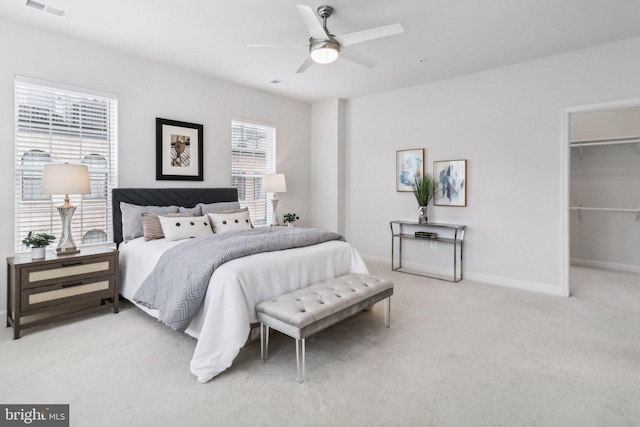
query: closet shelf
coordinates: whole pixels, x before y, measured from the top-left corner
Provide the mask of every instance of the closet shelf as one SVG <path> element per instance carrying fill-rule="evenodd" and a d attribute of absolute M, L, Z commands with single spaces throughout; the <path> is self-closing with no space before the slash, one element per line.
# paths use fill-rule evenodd
<path fill-rule="evenodd" d="M 579 148 L 579 154 L 582 159 L 582 151 L 583 147 L 598 146 L 608 145 L 631 144 L 638 144 L 637 154 L 640 155 L 640 136 L 633 136 L 629 137 L 617 138 L 612 138 L 594 139 L 574 141 L 570 142 L 570 148 Z"/>
<path fill-rule="evenodd" d="M 624 208 L 610 208 L 588 207 L 584 207 L 579 205 L 575 207 L 571 205 L 570 210 L 576 210 L 578 215 L 578 219 L 580 220 L 582 219 L 581 212 L 584 211 L 594 211 L 611 212 L 636 213 L 636 221 L 640 221 L 640 205 L 634 209 Z"/>

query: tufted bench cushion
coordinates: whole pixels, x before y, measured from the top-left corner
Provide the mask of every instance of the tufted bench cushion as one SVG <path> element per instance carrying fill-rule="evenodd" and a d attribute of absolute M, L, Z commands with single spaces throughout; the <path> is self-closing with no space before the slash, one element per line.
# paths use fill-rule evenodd
<path fill-rule="evenodd" d="M 296 339 L 298 359 L 298 380 L 302 381 L 304 377 L 304 339 L 311 335 L 359 312 L 377 302 L 386 299 L 385 313 L 385 324 L 389 328 L 390 301 L 394 284 L 390 281 L 363 274 L 350 273 L 345 275 L 263 301 L 256 306 L 257 317 L 262 326 L 262 359 L 266 360 L 268 349 L 268 327 L 273 328 Z M 299 359 L 302 351 L 302 360 Z"/>

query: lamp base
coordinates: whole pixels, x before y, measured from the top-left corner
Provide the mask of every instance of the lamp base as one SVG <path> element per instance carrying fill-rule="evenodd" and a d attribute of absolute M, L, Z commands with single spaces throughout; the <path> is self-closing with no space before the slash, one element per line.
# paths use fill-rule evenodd
<path fill-rule="evenodd" d="M 62 233 L 56 251 L 56 255 L 69 255 L 81 252 L 76 247 L 71 234 L 71 221 L 76 208 L 70 205 L 67 207 L 63 206 L 57 208 L 61 218 L 62 224 Z"/>
<path fill-rule="evenodd" d="M 273 216 L 272 214 L 271 226 L 279 226 L 279 224 L 277 216 L 277 208 L 279 200 L 275 195 L 274 196 L 271 200 L 272 206 Z"/>
<path fill-rule="evenodd" d="M 73 254 L 80 253 L 80 250 L 78 249 L 74 246 L 75 247 L 61 248 L 56 248 L 55 253 L 55 255 L 60 256 L 69 255 Z"/>

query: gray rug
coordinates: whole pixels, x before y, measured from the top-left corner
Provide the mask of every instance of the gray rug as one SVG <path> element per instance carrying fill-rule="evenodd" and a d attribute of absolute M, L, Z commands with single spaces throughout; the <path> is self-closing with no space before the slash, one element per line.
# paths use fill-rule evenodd
<path fill-rule="evenodd" d="M 295 381 L 295 341 L 276 332 L 271 338 L 269 362 L 261 363 L 259 341 L 245 346 L 231 368 L 207 384 L 199 384 L 188 370 L 196 340 L 174 331 L 125 302 L 119 315 L 106 312 L 26 331 L 21 339 L 13 341 L 10 327 L 0 332 L 0 403 L 69 403 L 72 426 L 559 426 L 594 426 L 635 425 L 640 418 L 640 291 L 638 275 L 572 267 L 572 298 L 566 299 L 465 281 L 454 284 L 389 271 L 386 265 L 368 263 L 372 273 L 395 281 L 391 328 L 384 328 L 382 304 L 307 339 L 307 381 L 301 385 Z"/>

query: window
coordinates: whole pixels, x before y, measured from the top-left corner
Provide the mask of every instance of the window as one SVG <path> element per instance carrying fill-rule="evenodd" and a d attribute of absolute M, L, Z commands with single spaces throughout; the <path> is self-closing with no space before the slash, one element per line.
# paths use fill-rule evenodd
<path fill-rule="evenodd" d="M 22 240 L 29 231 L 49 233 L 59 237 L 61 232 L 61 221 L 56 207 L 63 205 L 64 195 L 45 196 L 41 194 L 43 168 L 46 163 L 59 163 L 86 164 L 89 168 L 91 195 L 70 195 L 71 202 L 76 208 L 71 227 L 72 235 L 77 244 L 112 241 L 111 189 L 117 185 L 117 97 L 113 95 L 16 76 L 15 85 L 15 251 L 23 250 Z"/>
<path fill-rule="evenodd" d="M 22 171 L 22 201 L 43 200 L 49 200 L 50 196 L 41 195 L 43 170 L 44 165 L 51 162 L 51 156 L 43 151 L 34 149 L 23 154 L 21 159 Z"/>
<path fill-rule="evenodd" d="M 252 223 L 257 226 L 267 225 L 272 215 L 272 207 L 269 199 L 273 195 L 263 192 L 263 175 L 275 173 L 275 162 L 276 128 L 272 126 L 247 122 L 246 121 L 232 120 L 232 187 L 237 188 L 240 205 L 249 208 Z"/>

